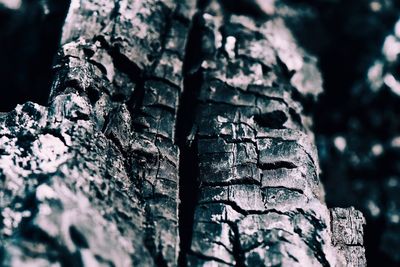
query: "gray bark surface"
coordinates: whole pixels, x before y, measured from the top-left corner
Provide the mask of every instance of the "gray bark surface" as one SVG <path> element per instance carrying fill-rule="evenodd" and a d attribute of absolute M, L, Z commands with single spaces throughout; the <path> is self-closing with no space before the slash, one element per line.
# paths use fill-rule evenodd
<path fill-rule="evenodd" d="M 196 10 L 195 0 L 178 1 L 160 0 L 129 1 L 73 0 L 64 26 L 61 47 L 54 66 L 55 73 L 48 107 L 29 102 L 0 115 L 1 253 L 1 266 L 177 266 L 179 252 L 183 266 L 365 266 L 362 235 L 364 220 L 361 213 L 352 209 L 328 209 L 324 201 L 324 193 L 318 177 L 319 167 L 311 128 L 312 120 L 302 107 L 305 102 L 314 101 L 322 89 L 322 80 L 316 65 L 316 59 L 301 49 L 285 24 L 281 11 L 263 6 L 261 10 L 268 17 L 236 14 L 217 1 L 212 1 Z M 198 184 L 192 222 L 186 218 L 191 212 L 179 211 L 179 183 L 184 177 L 187 183 Z M 177 137 L 185 138 L 179 123 L 192 115 L 181 110 L 178 119 L 178 107 L 189 106 L 195 115 L 188 143 L 180 140 L 180 147 L 186 152 L 180 156 Z M 182 167 L 178 164 L 191 152 L 197 169 L 182 177 Z M 188 78 L 184 84 L 184 60 L 191 75 L 201 77 L 196 85 Z M 192 229 L 183 243 L 179 241 L 178 226 Z M 192 103 L 182 94 L 190 91 L 197 98 Z M 196 46 L 187 46 L 190 27 L 192 39 Z"/>
<path fill-rule="evenodd" d="M 322 81 L 316 66 L 316 59 L 306 53 L 300 48 L 280 17 L 273 17 L 266 21 L 254 20 L 248 17 L 223 12 L 221 7 L 215 4 L 206 7 L 202 14 L 202 34 L 200 38 L 203 44 L 201 70 L 203 80 L 198 99 L 195 142 L 198 150 L 199 180 L 199 198 L 195 213 L 193 236 L 189 259 L 189 266 L 204 266 L 209 262 L 221 266 L 365 266 L 362 244 L 362 215 L 345 210 L 333 210 L 333 224 L 336 237 L 341 235 L 337 228 L 348 231 L 349 238 L 338 239 L 332 244 L 331 216 L 323 200 L 323 190 L 320 184 L 318 161 L 310 126 L 312 120 L 303 112 L 302 103 L 307 96 L 316 97 L 322 90 Z M 355 221 L 359 224 L 354 228 L 348 221 Z M 357 236 L 357 241 L 353 243 L 352 236 Z"/>
<path fill-rule="evenodd" d="M 190 1 L 178 4 L 166 1 L 73 1 L 64 27 L 62 45 L 55 66 L 55 75 L 48 109 L 29 102 L 1 118 L 1 171 L 3 179 L 2 202 L 4 229 L 5 265 L 17 266 L 21 264 L 48 265 L 52 262 L 59 262 L 66 266 L 86 265 L 143 266 L 175 266 L 178 253 L 178 150 L 174 142 L 174 128 L 179 97 L 182 90 L 182 63 L 189 18 L 194 7 Z"/>

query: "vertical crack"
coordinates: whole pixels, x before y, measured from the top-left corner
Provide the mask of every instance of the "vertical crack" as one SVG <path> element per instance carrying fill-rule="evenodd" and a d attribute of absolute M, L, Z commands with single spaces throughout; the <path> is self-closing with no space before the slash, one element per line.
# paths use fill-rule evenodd
<path fill-rule="evenodd" d="M 198 177 L 199 175 L 197 146 L 190 136 L 193 134 L 197 98 L 202 82 L 202 76 L 201 72 L 197 71 L 193 73 L 191 71 L 198 61 L 200 56 L 198 52 L 201 46 L 201 42 L 199 42 L 200 34 L 198 23 L 198 16 L 196 15 L 191 25 L 185 53 L 184 66 L 184 88 L 181 97 L 177 115 L 176 134 L 176 140 L 180 149 L 179 180 L 179 196 L 180 200 L 179 209 L 179 225 L 180 247 L 178 262 L 178 266 L 187 266 L 187 262 L 186 258 L 190 248 L 193 229 L 193 225 L 195 206 L 197 202 L 197 197 L 199 185 Z"/>
<path fill-rule="evenodd" d="M 229 222 L 227 222 L 230 227 L 232 232 L 230 237 L 233 248 L 232 254 L 234 258 L 236 263 L 235 266 L 238 267 L 244 267 L 246 266 L 245 261 L 245 255 L 240 242 L 240 235 L 238 227 L 236 223 L 227 221 Z"/>
<path fill-rule="evenodd" d="M 180 247 L 178 262 L 178 266 L 187 266 L 186 257 L 190 249 L 192 235 L 195 206 L 197 202 L 198 188 L 199 187 L 197 178 L 199 173 L 198 168 L 197 147 L 195 144 L 189 145 L 188 143 L 184 144 L 179 145 L 181 149 L 180 158 L 180 164 L 179 173 L 180 177 L 179 188 L 179 196 L 180 200 L 179 209 L 179 225 Z"/>

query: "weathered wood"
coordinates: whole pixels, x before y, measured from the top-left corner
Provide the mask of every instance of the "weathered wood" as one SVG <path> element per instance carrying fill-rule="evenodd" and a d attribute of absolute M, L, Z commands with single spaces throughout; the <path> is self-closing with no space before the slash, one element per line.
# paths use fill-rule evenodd
<path fill-rule="evenodd" d="M 194 141 L 197 146 L 199 171 L 199 198 L 195 213 L 193 236 L 188 258 L 189 266 L 261 266 L 362 266 L 365 261 L 362 247 L 357 247 L 357 258 L 351 258 L 348 243 L 339 246 L 340 252 L 345 254 L 345 260 L 338 254 L 338 250 L 332 243 L 331 217 L 324 201 L 324 193 L 319 180 L 319 166 L 311 129 L 311 118 L 307 117 L 302 107 L 304 100 L 310 97 L 314 99 L 322 90 L 322 80 L 314 58 L 300 48 L 279 14 L 268 18 L 253 18 L 234 13 L 214 2 L 201 10 L 198 29 L 202 29 L 197 39 L 202 40 L 201 58 L 198 69 L 202 76 L 195 122 L 196 131 Z M 346 229 L 352 230 L 351 225 L 341 224 Z M 336 215 L 334 227 L 339 222 Z"/>
<path fill-rule="evenodd" d="M 6 250 L 5 265 L 17 265 L 21 262 L 46 265 L 57 261 L 68 266 L 82 263 L 89 266 L 93 264 L 121 266 L 176 265 L 179 245 L 178 230 L 178 174 L 179 152 L 174 140 L 174 130 L 179 97 L 182 91 L 182 68 L 186 38 L 194 5 L 193 1 L 100 1 L 89 0 L 85 1 L 72 1 L 63 32 L 62 45 L 54 68 L 55 74 L 49 108 L 27 103 L 1 118 L 1 170 L 7 195 L 2 202 L 4 221 L 9 222 L 4 229 Z"/>
<path fill-rule="evenodd" d="M 322 80 L 316 66 L 316 59 L 300 48 L 281 15 L 266 5 L 255 13 L 236 14 L 225 1 L 204 1 L 195 15 L 195 1 L 149 0 L 139 1 L 73 0 L 65 23 L 61 45 L 54 67 L 54 78 L 48 106 L 44 107 L 30 102 L 0 116 L 0 136 L 1 232 L 2 266 L 38 266 L 177 266 L 180 252 L 182 265 L 197 266 L 337 266 L 341 264 L 360 266 L 364 264 L 362 241 L 363 216 L 354 210 L 339 209 L 327 210 L 319 177 L 319 166 L 311 128 L 312 119 L 303 110 L 304 101 L 314 100 L 322 90 Z M 180 246 L 178 228 L 179 180 L 183 179 L 179 171 L 180 153 L 175 136 L 184 137 L 183 129 L 176 129 L 178 108 L 184 105 L 191 106 L 195 116 L 189 142 L 180 141 L 185 157 L 192 156 L 197 170 L 185 171 L 187 182 L 199 183 L 194 212 L 193 233 Z M 195 103 L 188 103 L 182 92 L 199 89 Z M 197 17 L 191 31 L 192 46 L 186 47 L 192 17 Z M 190 77 L 202 77 L 198 83 L 183 75 L 184 60 Z M 179 121 L 191 116 L 181 110 Z M 348 235 L 340 235 L 341 229 L 349 230 Z M 257 1 L 253 1 L 251 10 L 257 7 Z"/>
<path fill-rule="evenodd" d="M 366 222 L 364 217 L 361 212 L 356 210 L 353 208 L 344 209 L 342 208 L 331 208 L 332 241 L 339 251 L 339 256 L 343 257 L 341 259 L 345 266 L 366 266 L 365 252 L 363 238 L 363 226 Z"/>

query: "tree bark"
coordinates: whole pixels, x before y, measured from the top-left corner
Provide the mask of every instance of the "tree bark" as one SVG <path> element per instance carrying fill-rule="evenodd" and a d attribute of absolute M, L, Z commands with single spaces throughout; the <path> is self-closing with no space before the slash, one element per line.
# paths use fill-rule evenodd
<path fill-rule="evenodd" d="M 201 39 L 203 45 L 200 71 L 202 77 L 195 120 L 196 130 L 195 144 L 198 151 L 199 181 L 199 197 L 195 213 L 193 236 L 188 259 L 190 266 L 205 265 L 210 262 L 219 266 L 365 266 L 362 232 L 363 216 L 353 210 L 334 209 L 331 216 L 324 202 L 324 193 L 318 177 L 319 171 L 317 155 L 310 126 L 312 121 L 303 110 L 302 105 L 308 97 L 315 98 L 322 90 L 322 80 L 316 66 L 316 59 L 308 54 L 299 47 L 281 17 L 257 19 L 235 14 L 214 3 L 201 11 Z"/>
<path fill-rule="evenodd" d="M 29 102 L 2 116 L 1 122 L 1 170 L 3 177 L 4 197 L 2 203 L 5 240 L 5 265 L 34 264 L 48 265 L 52 262 L 59 262 L 66 266 L 84 265 L 143 266 L 174 266 L 177 260 L 178 246 L 178 149 L 174 142 L 174 131 L 178 101 L 182 88 L 182 68 L 186 36 L 193 5 L 190 1 L 177 3 L 165 1 L 72 1 L 63 32 L 62 45 L 54 68 L 55 75 L 48 109 Z"/>
<path fill-rule="evenodd" d="M 140 1 L 72 0 L 63 30 L 61 45 L 54 67 L 54 78 L 48 107 L 44 107 L 30 102 L 0 116 L 1 240 L 2 254 L 0 258 L 4 266 L 48 266 L 55 264 L 66 266 L 177 266 L 180 253 L 179 264 L 191 266 L 365 266 L 362 236 L 363 215 L 353 209 L 328 209 L 324 201 L 324 193 L 318 177 L 319 167 L 311 129 L 311 119 L 302 106 L 313 101 L 322 90 L 322 81 L 314 58 L 301 49 L 284 22 L 281 6 L 263 6 L 259 10 L 256 2 L 239 1 L 248 9 L 241 15 L 223 1 L 199 1 L 196 15 L 196 1 L 148 0 Z M 197 196 L 195 203 L 182 203 L 180 213 L 177 208 L 181 200 L 186 202 L 189 193 Z M 197 192 L 184 192 L 191 183 Z M 179 241 L 179 226 L 183 242 Z"/>

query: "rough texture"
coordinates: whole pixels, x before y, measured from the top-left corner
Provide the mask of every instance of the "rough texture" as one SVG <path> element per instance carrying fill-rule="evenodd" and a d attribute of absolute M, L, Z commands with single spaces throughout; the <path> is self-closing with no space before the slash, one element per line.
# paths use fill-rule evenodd
<path fill-rule="evenodd" d="M 315 100 L 322 89 L 322 78 L 316 67 L 316 58 L 302 50 L 284 21 L 287 11 L 280 1 L 265 2 L 260 8 L 260 1 L 240 1 L 248 10 L 243 15 L 224 1 L 198 1 L 199 12 L 194 17 L 195 1 L 150 0 L 138 1 L 73 0 L 64 25 L 60 49 L 54 67 L 54 78 L 47 108 L 30 102 L 17 106 L 12 112 L 0 114 L 0 121 L 1 245 L 0 261 L 3 266 L 177 266 L 180 252 L 179 264 L 193 266 L 363 266 L 365 262 L 362 238 L 363 215 L 353 209 L 334 209 L 329 211 L 324 202 L 324 193 L 319 180 L 319 164 L 311 130 L 312 121 L 303 108 L 304 103 Z M 180 179 L 184 178 L 186 184 L 198 184 L 195 192 L 185 192 L 197 196 L 192 212 L 183 210 L 178 214 Z M 182 245 L 179 240 L 178 225 L 183 233 L 185 228 L 191 229 Z M 192 159 L 193 170 L 178 164 L 187 157 Z M 195 20 L 189 39 L 189 30 L 193 16 Z M 184 78 L 184 61 L 188 72 Z M 187 127 L 193 126 L 192 132 L 187 133 Z M 177 142 L 184 153 L 181 157 Z"/>
<path fill-rule="evenodd" d="M 53 96 L 69 90 L 66 85 L 87 94 L 93 106 L 98 129 L 103 131 L 106 136 L 116 144 L 124 155 L 128 175 L 138 191 L 144 214 L 144 223 L 142 227 L 144 234 L 144 243 L 158 265 L 174 266 L 178 255 L 178 175 L 179 151 L 174 142 L 174 132 L 178 102 L 182 87 L 182 69 L 186 37 L 189 25 L 189 18 L 194 7 L 192 1 L 182 1 L 178 4 L 173 2 L 152 0 L 136 2 L 126 1 L 116 1 L 112 3 L 105 1 L 72 1 L 63 34 L 63 48 L 53 90 Z M 95 16 L 87 17 L 90 13 L 99 14 Z"/>
<path fill-rule="evenodd" d="M 67 266 L 90 266 L 101 265 L 127 266 L 141 262 L 150 265 L 152 261 L 151 255 L 143 246 L 142 226 L 144 219 L 137 192 L 125 166 L 124 158 L 117 146 L 107 139 L 104 134 L 96 130 L 96 125 L 91 121 L 92 109 L 87 99 L 72 93 L 57 96 L 49 108 L 30 103 L 18 106 L 14 111 L 2 116 L 0 121 L 1 137 L 0 147 L 1 155 L 0 166 L 2 194 L 1 203 L 3 266 L 20 266 L 24 265 L 45 266 L 57 263 Z"/>
<path fill-rule="evenodd" d="M 22 260 L 28 263 L 50 261 L 69 265 L 70 256 L 62 251 L 82 257 L 71 264 L 76 265 L 80 260 L 84 265 L 91 266 L 91 261 L 118 266 L 143 265 L 174 266 L 177 260 L 179 243 L 178 232 L 178 173 L 179 153 L 174 141 L 174 132 L 178 102 L 182 89 L 182 67 L 189 21 L 194 6 L 190 1 L 177 3 L 165 1 L 72 1 L 63 32 L 62 46 L 54 68 L 55 75 L 48 109 L 32 104 L 27 104 L 4 116 L 2 123 L 1 171 L 5 188 L 16 191 L 8 192 L 9 201 L 2 201 L 3 223 L 7 225 L 5 229 L 6 264 L 17 266 Z M 32 244 L 11 249 L 10 245 L 27 226 L 36 229 L 24 231 L 33 237 Z M 37 239 L 42 240 L 43 247 L 33 247 Z M 46 250 L 51 248 L 56 250 L 54 258 Z M 17 199 L 17 191 L 21 199 Z"/>
<path fill-rule="evenodd" d="M 318 178 L 319 172 L 318 161 L 310 128 L 311 120 L 303 112 L 302 103 L 307 97 L 315 98 L 322 90 L 321 78 L 316 66 L 316 60 L 296 45 L 296 41 L 280 16 L 264 19 L 256 19 L 233 13 L 213 2 L 198 15 L 201 45 L 201 56 L 198 62 L 201 79 L 197 103 L 193 145 L 197 146 L 199 173 L 199 197 L 194 216 L 193 234 L 188 259 L 188 266 L 206 266 L 213 264 L 220 266 L 362 266 L 365 260 L 362 246 L 355 259 L 349 254 L 346 245 L 335 247 L 332 239 L 330 214 L 323 200 L 324 194 Z"/>
<path fill-rule="evenodd" d="M 331 208 L 332 243 L 339 249 L 340 253 L 344 258 L 343 261 L 345 266 L 366 266 L 365 254 L 365 250 L 363 247 L 363 226 L 365 223 L 365 219 L 361 212 L 356 210 L 353 208 L 346 209 L 340 208 Z"/>

